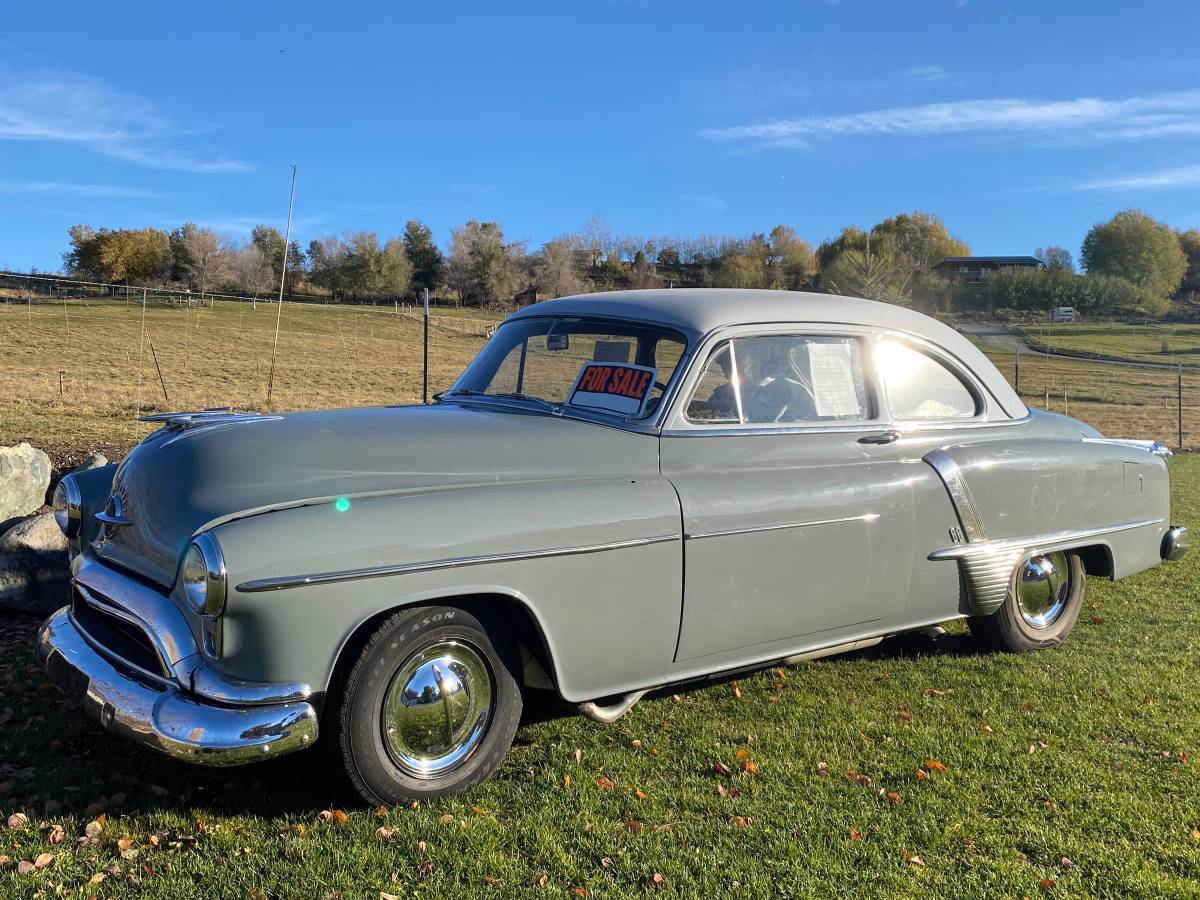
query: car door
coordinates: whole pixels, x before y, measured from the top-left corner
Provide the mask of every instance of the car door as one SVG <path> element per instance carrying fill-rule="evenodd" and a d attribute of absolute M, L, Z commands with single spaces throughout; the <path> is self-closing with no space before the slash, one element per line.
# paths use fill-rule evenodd
<path fill-rule="evenodd" d="M 792 326 L 714 337 L 683 387 L 661 439 L 661 471 L 675 486 L 681 501 L 684 536 L 684 594 L 676 667 L 720 668 L 723 664 L 782 655 L 796 648 L 824 646 L 878 631 L 880 621 L 894 618 L 906 599 L 912 564 L 912 493 L 871 373 L 872 336 L 866 331 Z"/>

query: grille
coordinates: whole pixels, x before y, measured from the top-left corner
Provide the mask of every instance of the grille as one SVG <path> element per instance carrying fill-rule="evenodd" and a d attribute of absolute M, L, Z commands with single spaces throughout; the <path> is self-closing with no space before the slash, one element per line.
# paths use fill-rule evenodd
<path fill-rule="evenodd" d="M 77 586 L 73 594 L 72 613 L 77 626 L 82 629 L 95 645 L 113 660 L 160 679 L 170 675 L 148 635 L 142 629 L 127 618 L 127 614 L 106 598 L 90 592 L 91 602 Z"/>

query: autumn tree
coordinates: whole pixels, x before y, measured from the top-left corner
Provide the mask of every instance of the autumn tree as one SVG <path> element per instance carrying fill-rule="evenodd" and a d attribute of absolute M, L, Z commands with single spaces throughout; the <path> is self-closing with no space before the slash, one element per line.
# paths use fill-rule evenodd
<path fill-rule="evenodd" d="M 585 283 L 578 273 L 576 263 L 576 251 L 570 238 L 561 237 L 543 244 L 535 268 L 535 282 L 539 291 L 554 298 L 572 295 L 585 291 Z"/>
<path fill-rule="evenodd" d="M 1101 274 L 1124 278 L 1143 289 L 1149 299 L 1147 313 L 1162 314 L 1168 307 L 1168 297 L 1178 289 L 1187 271 L 1188 261 L 1177 235 L 1170 227 L 1153 219 L 1143 212 L 1131 209 L 1119 212 L 1106 222 L 1093 226 L 1084 239 L 1080 256 L 1081 263 L 1088 274 Z"/>
<path fill-rule="evenodd" d="M 1046 269 L 1074 272 L 1074 262 L 1071 253 L 1062 247 L 1052 245 L 1045 247 L 1038 247 L 1034 254 Z"/>
<path fill-rule="evenodd" d="M 513 295 L 516 283 L 515 246 L 506 244 L 502 230 L 497 223 L 472 220 L 452 230 L 446 280 L 460 303 L 470 302 L 479 303 L 507 299 Z"/>
<path fill-rule="evenodd" d="M 181 230 L 181 242 L 186 255 L 183 263 L 190 285 L 202 294 L 212 290 L 221 280 L 229 275 L 230 269 L 229 253 L 219 237 L 214 231 L 200 227 L 193 223 L 186 223 Z"/>
<path fill-rule="evenodd" d="M 252 242 L 237 249 L 230 254 L 230 270 L 234 281 L 240 290 L 255 297 L 270 290 L 275 284 L 274 273 L 270 261 L 257 244 Z"/>

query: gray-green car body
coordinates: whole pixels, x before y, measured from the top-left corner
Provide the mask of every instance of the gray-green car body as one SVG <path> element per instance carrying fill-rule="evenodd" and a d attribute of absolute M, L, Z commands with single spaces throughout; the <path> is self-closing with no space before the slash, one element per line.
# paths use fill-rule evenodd
<path fill-rule="evenodd" d="M 639 417 L 620 417 L 582 408 L 452 392 L 432 405 L 262 415 L 210 413 L 170 416 L 119 465 L 77 477 L 72 540 L 73 597 L 41 630 L 41 659 L 111 729 L 182 758 L 225 765 L 299 749 L 318 739 L 322 706 L 371 631 L 391 612 L 414 605 L 499 610 L 520 637 L 528 682 L 576 704 L 860 645 L 960 617 L 988 615 L 1002 603 L 1016 572 L 1033 554 L 1065 549 L 1081 556 L 1089 574 L 1120 579 L 1185 551 L 1188 534 L 1171 522 L 1167 465 L 1160 444 L 1112 441 L 1072 418 L 1028 409 L 987 358 L 955 330 L 911 310 L 849 298 L 779 292 L 679 290 L 594 295 L 540 303 L 514 314 L 506 324 L 541 318 L 653 324 L 681 336 L 681 354 L 654 410 Z M 864 368 L 865 415 L 855 421 L 762 423 L 696 421 L 687 410 L 712 355 L 731 340 L 797 334 L 852 340 L 870 361 L 879 340 L 899 341 L 953 373 L 975 400 L 969 416 L 897 419 L 875 366 Z M 218 615 L 196 610 L 179 579 L 185 553 L 200 538 L 220 557 L 223 602 Z"/>

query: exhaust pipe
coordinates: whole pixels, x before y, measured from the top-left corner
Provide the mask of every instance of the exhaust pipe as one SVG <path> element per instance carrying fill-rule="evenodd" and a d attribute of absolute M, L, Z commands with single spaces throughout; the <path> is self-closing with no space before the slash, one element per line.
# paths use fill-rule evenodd
<path fill-rule="evenodd" d="M 649 690 L 639 690 L 626 695 L 615 703 L 607 706 L 601 706 L 593 701 L 582 702 L 577 705 L 578 712 L 601 724 L 610 724 L 622 716 L 646 694 Z"/>

